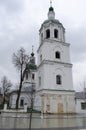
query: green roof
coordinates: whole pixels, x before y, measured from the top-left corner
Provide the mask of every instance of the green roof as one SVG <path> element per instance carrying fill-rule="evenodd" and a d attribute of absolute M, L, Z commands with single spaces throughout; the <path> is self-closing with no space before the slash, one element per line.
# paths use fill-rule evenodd
<path fill-rule="evenodd" d="M 37 66 L 33 64 L 28 64 L 27 66 L 27 70 L 28 69 L 36 70 L 37 68 Z"/>
<path fill-rule="evenodd" d="M 46 20 L 42 23 L 45 24 L 49 22 L 50 22 L 62 25 L 63 24 L 58 21 L 60 20 L 55 19 L 51 19 L 49 20 L 50 19 Z"/>

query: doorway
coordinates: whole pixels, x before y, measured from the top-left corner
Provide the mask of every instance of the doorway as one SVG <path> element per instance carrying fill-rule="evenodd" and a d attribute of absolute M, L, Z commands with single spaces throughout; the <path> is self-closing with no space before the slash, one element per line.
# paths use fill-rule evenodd
<path fill-rule="evenodd" d="M 63 105 L 64 104 L 60 103 L 58 105 L 58 113 L 63 113 Z"/>

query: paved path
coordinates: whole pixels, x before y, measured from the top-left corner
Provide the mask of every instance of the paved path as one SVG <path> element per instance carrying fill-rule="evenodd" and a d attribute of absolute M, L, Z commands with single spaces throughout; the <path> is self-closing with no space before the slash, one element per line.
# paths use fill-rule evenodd
<path fill-rule="evenodd" d="M 31 130 L 86 130 L 86 128 L 76 127 L 69 127 L 71 128 L 66 127 L 64 128 L 32 128 Z M 0 128 L 0 130 L 30 130 L 28 129 L 27 128 L 25 129 L 20 128 L 18 129 L 12 128 L 8 129 Z"/>
<path fill-rule="evenodd" d="M 40 115 L 33 115 L 32 122 L 32 130 L 86 130 L 86 114 L 82 115 L 84 114 L 81 114 L 77 115 L 67 115 L 69 116 L 63 115 L 65 116 L 60 115 L 56 116 L 58 115 L 44 115 L 44 119 L 43 117 L 42 119 Z M 20 114 L 19 117 L 13 117 L 13 114 L 11 117 L 10 114 L 8 118 L 8 115 L 6 118 L 6 113 L 5 115 L 1 115 L 0 118 L 0 128 L 1 126 L 0 130 L 29 130 L 29 117 L 28 119 L 27 115 L 22 115 L 24 116 L 26 117 L 22 117 Z"/>

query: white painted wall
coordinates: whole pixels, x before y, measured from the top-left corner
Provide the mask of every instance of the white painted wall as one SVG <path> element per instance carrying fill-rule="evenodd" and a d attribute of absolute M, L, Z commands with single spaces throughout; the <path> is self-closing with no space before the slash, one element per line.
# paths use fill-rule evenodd
<path fill-rule="evenodd" d="M 55 89 L 60 90 L 58 89 L 63 90 L 73 90 L 73 86 L 72 75 L 72 69 L 69 65 L 69 67 L 62 64 L 58 64 L 53 62 L 54 63 L 49 62 L 51 63 L 44 64 L 39 68 L 38 73 L 39 77 L 41 74 L 41 81 L 42 79 L 41 86 L 39 86 L 39 88 L 50 89 Z M 56 82 L 56 75 L 58 75 L 59 73 L 62 77 L 62 84 L 61 85 L 57 85 Z"/>
<path fill-rule="evenodd" d="M 58 113 L 58 104 L 61 103 L 63 104 L 63 113 L 75 113 L 75 93 L 73 92 L 57 91 L 54 91 L 44 90 L 42 91 L 38 91 L 40 92 L 36 95 L 40 95 L 40 97 L 37 96 L 37 98 L 38 98 L 36 103 L 38 104 L 42 104 L 41 105 L 39 108 L 39 110 L 41 110 L 42 112 L 42 108 L 44 113 L 47 113 L 45 112 L 54 113 Z M 50 105 L 50 111 L 47 111 L 47 105 Z M 42 98 L 44 101 L 44 103 L 42 103 Z"/>
<path fill-rule="evenodd" d="M 42 45 L 38 51 L 38 66 L 41 62 L 40 61 L 40 55 L 42 55 L 42 60 L 44 60 L 57 61 L 65 63 L 70 63 L 70 57 L 69 48 L 69 44 L 64 43 L 66 44 L 65 45 L 61 43 L 55 41 L 51 42 L 51 41 L 46 42 L 48 41 L 44 42 L 44 44 L 42 44 Z M 55 56 L 55 52 L 58 51 L 61 53 L 61 59 L 56 59 Z"/>
<path fill-rule="evenodd" d="M 23 108 L 20 106 L 20 100 L 23 99 L 24 99 L 24 104 L 28 104 L 26 105 L 30 106 L 30 101 L 31 101 L 29 93 L 22 93 L 22 91 L 20 96 L 19 103 L 19 108 Z M 13 94 L 11 94 L 10 99 L 10 104 L 11 108 L 15 108 L 16 104 L 17 94 L 15 93 Z M 23 105 L 23 107 L 24 107 L 24 106 Z"/>

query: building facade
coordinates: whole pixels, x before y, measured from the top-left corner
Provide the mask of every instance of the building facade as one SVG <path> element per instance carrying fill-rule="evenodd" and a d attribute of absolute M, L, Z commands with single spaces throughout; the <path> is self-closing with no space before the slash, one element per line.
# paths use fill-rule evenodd
<path fill-rule="evenodd" d="M 30 104 L 29 103 L 27 99 L 29 98 L 28 88 L 32 85 L 30 83 L 34 82 L 36 86 L 36 93 L 35 97 L 34 108 L 42 112 L 43 113 L 75 113 L 75 92 L 73 88 L 72 73 L 72 65 L 70 61 L 70 44 L 65 42 L 65 29 L 61 22 L 59 20 L 55 19 L 55 14 L 54 9 L 52 6 L 49 8 L 48 15 L 48 19 L 43 22 L 39 31 L 39 46 L 37 51 L 38 55 L 37 69 L 33 69 L 34 61 L 34 55 L 32 52 L 31 56 L 31 60 L 30 60 L 32 64 L 28 67 L 31 67 L 30 72 L 27 70 L 21 94 L 19 104 L 20 104 L 19 108 L 20 107 L 24 105 L 24 103 Z M 13 95 L 12 93 L 12 103 L 15 104 L 14 102 L 16 101 L 15 94 Z M 26 89 L 26 95 L 25 93 L 24 89 L 25 91 Z"/>
<path fill-rule="evenodd" d="M 40 39 L 39 43 L 39 47 L 37 51 L 38 55 L 38 60 L 37 79 L 37 89 L 35 105 L 39 111 L 40 110 L 43 113 L 75 113 L 75 93 L 73 89 L 72 72 L 72 65 L 70 61 L 70 44 L 65 42 L 65 29 L 62 24 L 62 23 L 59 22 L 59 20 L 55 19 L 55 15 L 54 8 L 51 6 L 49 9 L 48 15 L 48 19 L 43 22 L 39 31 L 39 39 Z"/>

